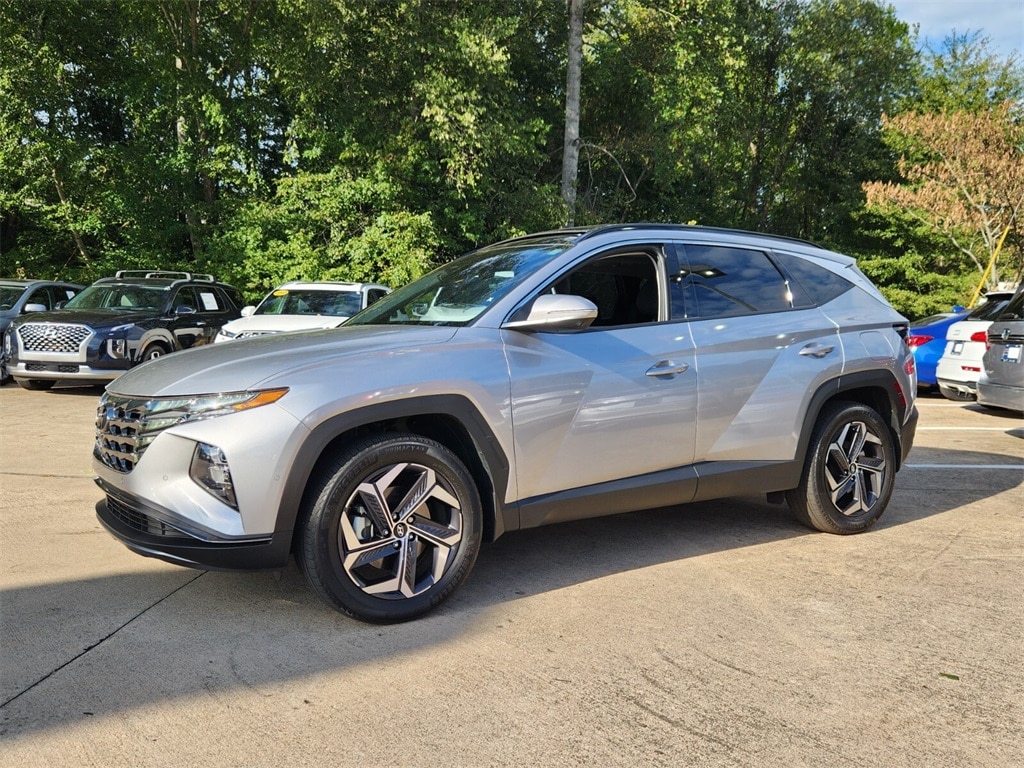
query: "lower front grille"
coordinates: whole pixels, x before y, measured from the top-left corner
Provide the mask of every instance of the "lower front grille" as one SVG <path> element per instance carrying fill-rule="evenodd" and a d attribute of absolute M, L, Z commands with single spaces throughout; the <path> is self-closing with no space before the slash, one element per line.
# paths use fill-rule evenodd
<path fill-rule="evenodd" d="M 25 364 L 26 370 L 30 372 L 51 372 L 75 374 L 79 372 L 80 368 L 78 365 L 64 364 L 30 363 Z"/>
<path fill-rule="evenodd" d="M 107 494 L 106 501 L 107 509 L 111 516 L 133 530 L 145 534 L 173 538 L 191 538 L 179 530 L 160 521 L 129 505 L 123 501 Z"/>

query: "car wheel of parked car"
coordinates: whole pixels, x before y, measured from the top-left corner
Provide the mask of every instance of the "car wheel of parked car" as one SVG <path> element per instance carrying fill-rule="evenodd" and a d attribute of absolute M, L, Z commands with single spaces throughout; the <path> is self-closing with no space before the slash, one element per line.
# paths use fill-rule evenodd
<path fill-rule="evenodd" d="M 786 494 L 792 510 L 801 521 L 817 530 L 838 534 L 850 534 L 865 530 L 875 523 L 885 510 L 892 492 L 895 469 L 894 441 L 886 424 L 874 410 L 866 406 L 850 402 L 835 402 L 824 409 L 814 429 L 800 486 Z"/>
<path fill-rule="evenodd" d="M 454 454 L 436 441 L 412 434 L 389 434 L 370 437 L 343 453 L 312 480 L 301 517 L 296 559 L 311 586 L 328 604 L 349 615 L 373 622 L 395 622 L 414 618 L 434 608 L 454 592 L 471 570 L 479 550 L 483 531 L 480 498 L 469 472 Z"/>
<path fill-rule="evenodd" d="M 27 390 L 36 391 L 42 391 L 49 390 L 54 386 L 56 382 L 52 380 L 15 379 L 18 385 Z"/>
<path fill-rule="evenodd" d="M 144 351 L 141 362 L 146 362 L 163 356 L 169 353 L 167 350 L 161 343 L 153 343 Z"/>

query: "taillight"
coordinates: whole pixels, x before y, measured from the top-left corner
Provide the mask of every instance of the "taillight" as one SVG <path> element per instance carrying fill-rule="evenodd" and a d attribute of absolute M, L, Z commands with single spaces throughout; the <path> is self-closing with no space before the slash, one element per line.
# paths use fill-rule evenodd
<path fill-rule="evenodd" d="M 906 341 L 907 345 L 912 349 L 926 344 L 935 338 L 932 336 L 911 334 Z"/>
<path fill-rule="evenodd" d="M 980 331 L 973 333 L 970 337 L 970 341 L 975 342 L 980 342 L 985 343 L 986 349 L 990 348 L 987 335 L 987 331 Z"/>

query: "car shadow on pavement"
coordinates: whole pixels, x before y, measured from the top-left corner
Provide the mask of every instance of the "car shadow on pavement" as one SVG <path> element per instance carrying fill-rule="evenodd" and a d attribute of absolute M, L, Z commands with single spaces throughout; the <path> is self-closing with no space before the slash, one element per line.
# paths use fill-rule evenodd
<path fill-rule="evenodd" d="M 784 506 L 768 504 L 761 498 L 743 497 L 585 520 L 508 534 L 484 548 L 466 584 L 441 608 L 417 621 L 387 626 L 364 624 L 328 609 L 310 592 L 294 564 L 278 572 L 223 573 L 171 568 L 14 589 L 0 593 L 4 677 L 0 707 L 0 735 L 20 736 L 151 706 L 161 702 L 242 690 L 268 696 L 286 682 L 298 685 L 319 674 L 342 674 L 360 679 L 391 659 L 426 651 L 465 652 L 465 644 L 532 613 L 529 605 L 518 602 L 533 597 L 564 599 L 557 591 L 662 566 L 682 569 L 703 556 L 771 544 L 782 548 L 771 556 L 787 557 L 785 542 L 818 535 L 797 523 Z M 901 472 L 890 507 L 868 538 L 982 500 L 1021 485 L 1021 472 L 1010 465 L 982 482 L 959 482 L 957 473 L 908 468 Z M 930 449 L 929 457 L 951 464 L 1006 464 L 1007 456 Z M 860 537 L 834 537 L 836 557 L 841 558 Z M 651 573 L 646 579 L 671 579 L 677 574 Z M 605 611 L 602 605 L 580 605 L 581 611 Z M 658 606 L 650 603 L 638 610 L 657 612 Z M 926 497 L 921 488 L 937 490 Z"/>

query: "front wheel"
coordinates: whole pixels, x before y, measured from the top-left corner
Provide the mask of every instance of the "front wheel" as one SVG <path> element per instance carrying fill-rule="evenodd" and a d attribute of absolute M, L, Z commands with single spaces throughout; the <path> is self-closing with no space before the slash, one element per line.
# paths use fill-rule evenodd
<path fill-rule="evenodd" d="M 326 602 L 339 611 L 364 620 L 383 623 L 408 620 L 428 612 L 449 597 L 464 580 L 475 563 L 482 537 L 482 512 L 478 493 L 468 470 L 454 454 L 438 442 L 416 435 L 394 433 L 367 438 L 342 454 L 314 479 L 304 502 L 297 543 L 297 561 L 311 587 Z"/>
<path fill-rule="evenodd" d="M 141 359 L 141 362 L 147 362 L 151 360 L 157 359 L 167 354 L 167 350 L 161 343 L 154 343 L 147 347 Z"/>
<path fill-rule="evenodd" d="M 894 441 L 890 431 L 879 415 L 869 407 L 853 402 L 837 402 L 829 405 L 821 414 L 812 434 L 800 487 L 787 492 L 787 500 L 792 511 L 802 522 L 820 531 L 838 534 L 849 534 L 864 531 L 876 522 L 884 511 L 892 494 L 896 467 Z"/>

